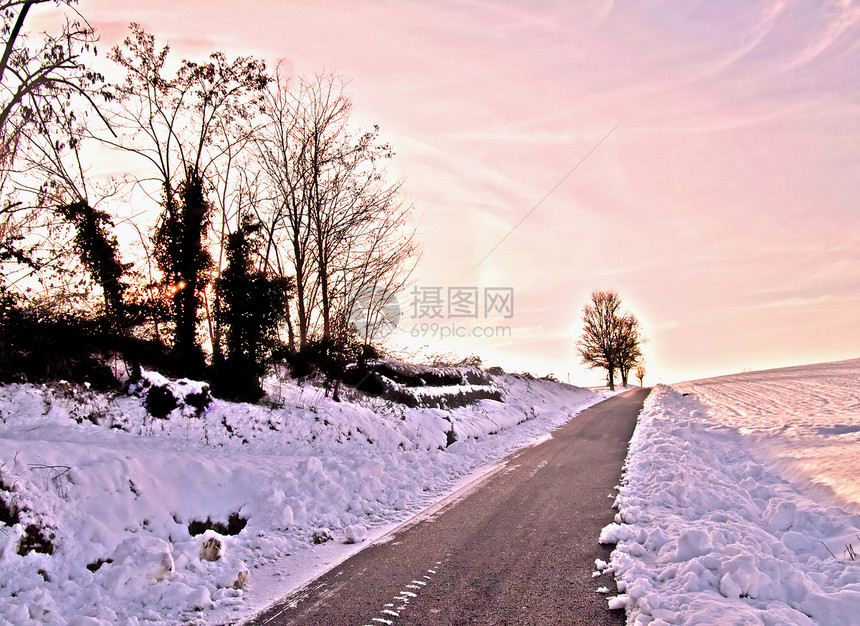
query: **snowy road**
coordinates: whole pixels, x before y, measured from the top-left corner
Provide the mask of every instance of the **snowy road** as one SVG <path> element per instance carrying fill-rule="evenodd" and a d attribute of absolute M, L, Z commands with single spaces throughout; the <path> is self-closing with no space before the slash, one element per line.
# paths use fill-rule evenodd
<path fill-rule="evenodd" d="M 520 624 L 624 624 L 624 613 L 607 611 L 605 597 L 594 591 L 607 580 L 596 582 L 592 575 L 596 558 L 607 560 L 610 550 L 596 542 L 601 529 L 615 517 L 610 496 L 619 479 L 636 418 L 648 391 L 636 390 L 612 398 L 590 408 L 558 430 L 547 441 L 512 455 L 505 464 L 463 494 L 456 494 L 427 514 L 368 547 L 259 617 L 253 624 Z"/>

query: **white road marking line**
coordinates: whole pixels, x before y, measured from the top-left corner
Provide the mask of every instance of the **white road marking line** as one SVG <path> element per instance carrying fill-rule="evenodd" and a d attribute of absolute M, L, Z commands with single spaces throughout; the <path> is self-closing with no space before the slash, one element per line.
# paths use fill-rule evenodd
<path fill-rule="evenodd" d="M 395 618 L 399 617 L 401 612 L 407 608 L 411 600 L 418 597 L 417 593 L 405 589 L 413 589 L 419 591 L 425 589 L 432 576 L 424 574 L 423 578 L 427 580 L 412 580 L 393 598 L 400 603 L 396 605 L 391 602 L 385 604 L 383 609 L 379 610 L 381 615 L 391 616 Z M 383 617 L 373 617 L 370 622 L 389 624 L 394 624 L 394 622 Z M 428 569 L 427 572 L 433 575 L 437 575 L 436 569 Z M 435 567 L 439 567 L 442 563 L 440 560 Z M 370 626 L 368 623 L 364 626 Z"/>

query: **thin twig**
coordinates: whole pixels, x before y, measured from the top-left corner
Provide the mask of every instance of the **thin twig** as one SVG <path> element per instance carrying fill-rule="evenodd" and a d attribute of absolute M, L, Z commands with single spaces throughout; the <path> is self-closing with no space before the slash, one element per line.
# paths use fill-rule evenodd
<path fill-rule="evenodd" d="M 60 465 L 31 464 L 28 465 L 31 470 L 46 469 L 51 469 L 57 472 L 54 478 L 57 478 L 64 475 L 69 472 L 70 472 L 71 468 L 70 466 Z"/>

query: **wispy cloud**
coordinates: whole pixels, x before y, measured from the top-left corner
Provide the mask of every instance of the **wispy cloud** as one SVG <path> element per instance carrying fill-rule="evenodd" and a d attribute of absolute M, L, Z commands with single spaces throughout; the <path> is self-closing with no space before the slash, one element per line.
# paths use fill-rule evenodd
<path fill-rule="evenodd" d="M 750 365 L 744 350 L 756 351 L 755 363 L 797 354 L 820 361 L 860 352 L 857 321 L 858 231 L 856 182 L 860 177 L 860 7 L 853 1 L 766 0 L 745 2 L 494 2 L 490 0 L 273 2 L 248 0 L 238 12 L 235 3 L 194 1 L 122 4 L 94 0 L 85 8 L 108 41 L 122 20 L 140 20 L 160 36 L 175 39 L 183 54 L 208 53 L 209 41 L 192 39 L 200 33 L 233 54 L 264 54 L 271 62 L 285 57 L 298 74 L 326 68 L 349 76 L 358 121 L 380 123 L 398 154 L 391 169 L 406 177 L 406 190 L 418 199 L 425 254 L 415 280 L 460 285 L 473 265 L 526 213 L 618 119 L 624 117 L 623 131 L 599 149 L 506 240 L 473 277 L 511 285 L 523 302 L 516 320 L 528 340 L 486 347 L 488 359 L 514 352 L 525 363 L 546 363 L 546 370 L 576 370 L 570 329 L 591 289 L 611 287 L 648 323 L 650 370 L 681 378 Z M 783 349 L 777 342 L 802 333 L 803 351 Z M 829 323 L 814 325 L 809 316 L 823 316 Z"/>

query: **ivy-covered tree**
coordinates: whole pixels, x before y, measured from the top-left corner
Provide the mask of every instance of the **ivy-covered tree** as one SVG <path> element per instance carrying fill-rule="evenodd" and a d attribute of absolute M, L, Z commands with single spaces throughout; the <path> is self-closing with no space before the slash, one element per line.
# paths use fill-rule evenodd
<path fill-rule="evenodd" d="M 212 258 L 206 244 L 206 235 L 209 225 L 211 206 L 206 197 L 203 181 L 192 168 L 178 189 L 178 199 L 168 196 L 165 201 L 165 208 L 154 237 L 156 262 L 165 279 L 165 289 L 169 300 L 171 313 L 175 325 L 173 350 L 178 361 L 179 370 L 186 375 L 200 375 L 204 365 L 204 355 L 197 337 L 198 311 L 203 303 L 201 293 L 207 282 L 207 272 L 212 266 Z"/>
<path fill-rule="evenodd" d="M 119 328 L 125 324 L 125 309 L 123 298 L 128 286 L 122 279 L 128 267 L 119 261 L 117 240 L 108 229 L 114 226 L 108 215 L 91 207 L 86 201 L 79 201 L 58 207 L 58 212 L 75 227 L 74 243 L 81 261 L 96 282 L 102 287 L 105 307 L 105 316 L 112 326 Z"/>
<path fill-rule="evenodd" d="M 222 328 L 216 335 L 225 339 L 224 361 L 216 364 L 215 391 L 224 397 L 253 401 L 263 395 L 259 380 L 265 372 L 265 363 L 272 347 L 278 339 L 277 330 L 286 317 L 288 302 L 293 286 L 289 278 L 268 276 L 265 272 L 255 269 L 254 260 L 257 250 L 260 225 L 246 216 L 236 232 L 228 235 L 226 246 L 227 265 L 216 282 L 217 303 L 216 322 Z"/>
<path fill-rule="evenodd" d="M 142 157 L 153 171 L 153 178 L 140 181 L 153 196 L 161 194 L 162 213 L 155 235 L 155 261 L 162 274 L 175 324 L 173 345 L 182 369 L 192 373 L 202 365 L 202 352 L 196 337 L 198 314 L 204 301 L 205 272 L 212 268 L 212 258 L 202 245 L 212 221 L 222 217 L 214 215 L 206 196 L 208 191 L 222 198 L 230 196 L 227 187 L 235 182 L 226 175 L 253 128 L 253 118 L 260 110 L 262 94 L 269 80 L 263 62 L 249 57 L 239 57 L 231 62 L 220 52 L 213 53 L 205 63 L 183 60 L 175 74 L 168 72 L 169 46 L 158 46 L 155 37 L 133 22 L 130 26 L 131 34 L 122 45 L 112 48 L 110 58 L 127 72 L 125 80 L 114 87 L 117 103 L 111 110 L 110 123 L 118 134 L 118 139 L 103 139 L 106 144 Z M 222 243 L 219 236 L 213 243 Z"/>

